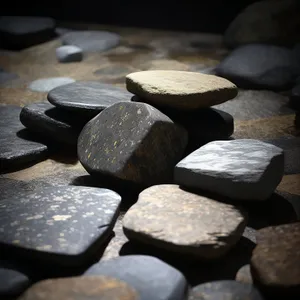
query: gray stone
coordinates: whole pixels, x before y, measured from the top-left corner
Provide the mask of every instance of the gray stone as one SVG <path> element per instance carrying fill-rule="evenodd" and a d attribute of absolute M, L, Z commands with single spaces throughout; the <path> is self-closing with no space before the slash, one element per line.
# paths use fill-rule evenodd
<path fill-rule="evenodd" d="M 71 46 L 62 46 L 57 48 L 56 51 L 56 56 L 59 62 L 65 63 L 70 62 L 77 62 L 82 61 L 83 57 L 83 55 L 82 51 L 79 47 L 70 45 Z"/>
<path fill-rule="evenodd" d="M 53 77 L 51 78 L 46 78 L 38 79 L 30 83 L 30 84 L 28 87 L 30 90 L 38 92 L 48 92 L 57 87 L 71 83 L 75 82 L 75 80 L 71 78 L 67 77 Z"/>

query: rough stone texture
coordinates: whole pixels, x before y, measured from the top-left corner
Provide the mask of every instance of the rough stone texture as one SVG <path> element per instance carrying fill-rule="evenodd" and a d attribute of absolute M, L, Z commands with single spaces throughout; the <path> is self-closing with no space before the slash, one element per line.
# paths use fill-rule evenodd
<path fill-rule="evenodd" d="M 114 278 L 102 276 L 92 276 L 88 277 L 76 277 L 53 279 L 45 280 L 37 283 L 25 292 L 18 300 L 45 300 L 70 299 L 85 300 L 89 299 L 114 300 L 140 300 L 139 296 L 135 290 L 127 284 Z"/>
<path fill-rule="evenodd" d="M 216 193 L 220 195 L 234 199 L 243 200 L 266 200 L 273 192 L 282 179 L 284 170 L 284 154 L 282 149 L 270 144 L 256 140 L 248 139 L 239 139 L 241 140 L 223 141 L 215 141 L 207 144 L 190 154 L 176 165 L 174 174 L 175 182 L 184 186 L 197 188 Z"/>
<path fill-rule="evenodd" d="M 72 62 L 77 62 L 82 61 L 83 57 L 83 55 L 82 51 L 79 47 L 70 45 L 71 46 L 66 45 L 68 46 L 62 46 L 57 48 L 56 51 L 56 56 L 59 62 L 65 63 Z"/>
<path fill-rule="evenodd" d="M 180 109 L 193 110 L 222 103 L 237 96 L 237 89 L 235 85 L 228 80 L 212 75 L 203 74 L 194 72 L 176 71 L 162 71 L 145 71 L 132 73 L 126 76 L 126 86 L 129 91 L 142 98 L 150 104 Z"/>
<path fill-rule="evenodd" d="M 216 68 L 216 74 L 230 80 L 240 88 L 251 89 L 268 89 L 278 91 L 290 88 L 295 80 L 295 75 L 292 68 L 292 59 L 291 50 L 276 46 L 257 44 L 251 44 L 249 45 L 241 46 L 229 54 Z"/>
<path fill-rule="evenodd" d="M 125 256 L 102 262 L 96 264 L 86 271 L 84 275 L 102 275 L 114 277 L 127 283 L 135 289 L 140 296 L 140 300 L 151 300 L 155 299 L 164 300 L 184 300 L 187 289 L 187 282 L 183 275 L 179 271 L 155 257 L 142 255 L 128 255 Z"/>
<path fill-rule="evenodd" d="M 38 79 L 30 83 L 30 84 L 28 87 L 30 90 L 38 92 L 48 92 L 55 88 L 59 86 L 65 85 L 70 83 L 75 82 L 75 80 L 71 78 L 67 77 L 52 77 L 50 78 L 46 78 Z"/>
<path fill-rule="evenodd" d="M 169 118 L 153 107 L 144 103 L 120 102 L 109 107 L 102 112 L 86 124 L 79 137 L 78 142 L 78 156 L 81 163 L 88 172 L 93 175 L 108 175 L 120 179 L 143 185 L 149 185 L 162 182 L 170 182 L 173 178 L 173 169 L 176 164 L 182 157 L 187 141 L 187 134 L 185 130 L 172 122 Z"/>
<path fill-rule="evenodd" d="M 300 84 L 297 85 L 292 89 L 291 94 L 289 100 L 290 98 L 290 103 L 291 107 L 297 110 L 298 112 L 300 109 Z M 1 72 L 0 74 L 1 76 Z"/>
<path fill-rule="evenodd" d="M 128 239 L 137 240 L 161 248 L 183 254 L 197 257 L 205 259 L 215 259 L 225 254 L 237 243 L 244 231 L 246 224 L 246 217 L 242 211 L 232 205 L 226 204 L 182 190 L 176 185 L 157 185 L 149 188 L 140 193 L 138 202 L 131 207 L 125 215 L 123 221 L 123 230 Z"/>
<path fill-rule="evenodd" d="M 236 281 L 248 284 L 253 284 L 252 274 L 251 273 L 251 269 L 249 264 L 245 265 L 241 268 L 238 271 L 235 279 Z"/>

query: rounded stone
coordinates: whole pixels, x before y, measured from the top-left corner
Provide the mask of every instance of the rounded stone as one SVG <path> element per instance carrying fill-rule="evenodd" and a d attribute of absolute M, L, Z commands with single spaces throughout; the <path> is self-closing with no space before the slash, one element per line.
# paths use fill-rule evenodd
<path fill-rule="evenodd" d="M 59 62 L 65 63 L 70 62 L 78 62 L 82 61 L 83 57 L 83 55 L 82 51 L 79 47 L 70 45 L 71 46 L 62 46 L 57 48 L 56 51 L 56 56 Z"/>
<path fill-rule="evenodd" d="M 253 282 L 251 271 L 250 265 L 248 264 L 240 268 L 237 273 L 236 276 L 235 280 L 239 282 L 250 284 L 254 283 Z"/>
<path fill-rule="evenodd" d="M 46 78 L 38 79 L 30 83 L 30 84 L 28 87 L 30 90 L 38 92 L 48 92 L 55 88 L 59 86 L 65 85 L 70 83 L 75 82 L 75 80 L 71 78 L 65 77 L 53 77 L 51 78 Z"/>

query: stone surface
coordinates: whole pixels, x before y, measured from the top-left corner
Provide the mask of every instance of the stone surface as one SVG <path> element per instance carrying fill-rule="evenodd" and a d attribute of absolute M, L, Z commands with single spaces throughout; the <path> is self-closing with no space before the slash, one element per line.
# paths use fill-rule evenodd
<path fill-rule="evenodd" d="M 114 33 L 105 31 L 74 31 L 72 32 L 68 32 L 61 36 L 62 44 L 65 45 L 73 45 L 81 48 L 83 52 L 100 52 L 108 50 L 117 46 L 120 42 L 120 36 Z"/>
<path fill-rule="evenodd" d="M 235 280 L 239 282 L 250 284 L 253 284 L 252 274 L 251 273 L 251 269 L 249 264 L 245 265 L 241 268 L 237 272 Z"/>
<path fill-rule="evenodd" d="M 126 76 L 126 86 L 129 91 L 143 99 L 150 104 L 164 107 L 164 106 L 178 109 L 193 110 L 222 103 L 233 98 L 237 95 L 237 87 L 228 80 L 212 75 L 208 75 L 194 72 L 176 71 L 162 71 L 145 71 L 132 73 Z"/>
<path fill-rule="evenodd" d="M 5 71 L 0 69 L 0 86 L 4 86 L 6 83 L 18 78 L 20 77 L 16 74 L 8 72 Z"/>
<path fill-rule="evenodd" d="M 128 255 L 125 256 L 98 263 L 94 265 L 86 271 L 84 275 L 104 275 L 119 279 L 127 283 L 135 289 L 140 296 L 140 300 L 151 300 L 155 299 L 164 300 L 181 300 L 185 299 L 187 288 L 187 284 L 186 280 L 182 274 L 174 268 L 155 257 L 142 255 Z"/>
<path fill-rule="evenodd" d="M 108 107 L 116 103 L 126 101 L 130 101 L 132 94 L 128 92 L 124 89 L 110 84 L 101 83 L 92 81 L 80 81 L 56 88 L 49 92 L 48 96 L 48 100 L 55 106 L 84 113 L 90 115 L 96 115 L 103 110 Z"/>
<path fill-rule="evenodd" d="M 248 139 L 239 139 L 241 140 L 223 141 L 217 141 L 211 142 L 196 150 L 181 161 L 176 165 L 174 174 L 175 182 L 184 186 L 198 188 L 234 199 L 243 200 L 265 200 L 272 194 L 282 178 L 284 169 L 284 154 L 282 149 L 270 144 L 256 140 Z"/>
<path fill-rule="evenodd" d="M 105 175 L 142 185 L 149 185 L 162 182 L 168 182 L 172 181 L 173 175 L 173 169 L 176 164 L 182 157 L 187 141 L 187 134 L 185 130 L 172 122 L 169 118 L 153 107 L 144 103 L 120 102 L 109 107 L 102 112 L 86 124 L 79 137 L 78 142 L 78 156 L 81 163 L 88 172 L 93 175 Z"/>
<path fill-rule="evenodd" d="M 290 98 L 290 103 L 291 107 L 297 110 L 298 112 L 300 109 L 300 84 L 297 85 L 292 89 L 291 94 L 289 100 Z M 0 74 L 1 76 L 1 72 Z"/>
<path fill-rule="evenodd" d="M 121 198 L 118 194 L 107 189 L 67 186 L 46 187 L 32 191 L 20 191 L 10 195 L 1 200 L 0 205 L 0 213 L 1 217 L 0 226 L 0 245 L 3 250 L 8 249 L 16 254 L 14 255 L 34 258 L 35 261 L 39 260 L 61 264 L 68 264 L 77 265 L 89 260 L 95 251 L 99 251 L 99 248 L 106 239 L 111 231 L 116 219 Z"/>
<path fill-rule="evenodd" d="M 79 47 L 70 45 L 68 46 L 62 46 L 57 48 L 56 51 L 56 56 L 59 62 L 65 63 L 70 62 L 77 62 L 82 61 L 83 57 L 83 55 L 82 51 Z"/>
<path fill-rule="evenodd" d="M 229 54 L 216 68 L 216 74 L 225 78 L 226 78 L 236 84 L 239 88 L 252 89 L 268 89 L 278 91 L 290 88 L 294 81 L 295 77 L 292 68 L 292 61 L 291 50 L 276 46 L 257 44 L 252 44 L 239 47 Z"/>
<path fill-rule="evenodd" d="M 85 300 L 89 299 L 114 300 L 140 300 L 139 296 L 135 290 L 127 284 L 114 278 L 102 276 L 92 276 L 88 277 L 76 277 L 53 279 L 45 280 L 37 283 L 25 292 L 18 300 L 43 300 L 72 299 Z"/>
<path fill-rule="evenodd" d="M 132 206 L 125 215 L 123 219 L 123 229 L 126 236 L 130 239 L 135 240 L 161 248 L 185 255 L 190 255 L 204 259 L 215 259 L 220 257 L 227 253 L 238 241 L 242 235 L 246 225 L 246 217 L 244 213 L 232 205 L 226 204 L 182 190 L 178 185 L 157 185 L 149 188 L 140 193 L 137 203 Z"/>
<path fill-rule="evenodd" d="M 47 155 L 47 146 L 39 142 L 35 139 L 25 130 L 24 126 L 20 123 L 19 119 L 19 115 L 21 111 L 20 107 L 8 105 L 9 106 L 0 106 L 0 172 L 8 170 L 20 166 L 20 167 L 32 162 L 36 162 L 44 159 Z"/>
<path fill-rule="evenodd" d="M 30 84 L 28 87 L 30 90 L 38 92 L 48 92 L 57 87 L 71 83 L 75 82 L 75 80 L 71 78 L 67 77 L 52 77 L 50 78 L 46 78 L 38 79 L 30 83 Z"/>

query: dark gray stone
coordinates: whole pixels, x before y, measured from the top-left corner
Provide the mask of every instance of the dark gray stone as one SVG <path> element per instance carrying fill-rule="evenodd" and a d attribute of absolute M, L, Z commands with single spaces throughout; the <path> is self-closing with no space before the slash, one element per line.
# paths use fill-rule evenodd
<path fill-rule="evenodd" d="M 62 46 L 56 49 L 56 54 L 58 61 L 63 63 L 72 62 L 77 62 L 82 61 L 83 57 L 83 55 L 82 51 L 79 47 L 70 45 L 71 46 Z"/>
<path fill-rule="evenodd" d="M 300 83 L 294 87 L 291 92 L 290 99 L 290 103 L 291 107 L 297 110 L 298 112 L 300 109 Z M 1 76 L 1 72 L 0 74 Z"/>
<path fill-rule="evenodd" d="M 48 92 L 57 87 L 75 82 L 75 80 L 71 78 L 67 77 L 53 77 L 49 78 L 46 78 L 38 79 L 30 83 L 30 84 L 28 87 L 30 90 L 38 92 Z"/>

